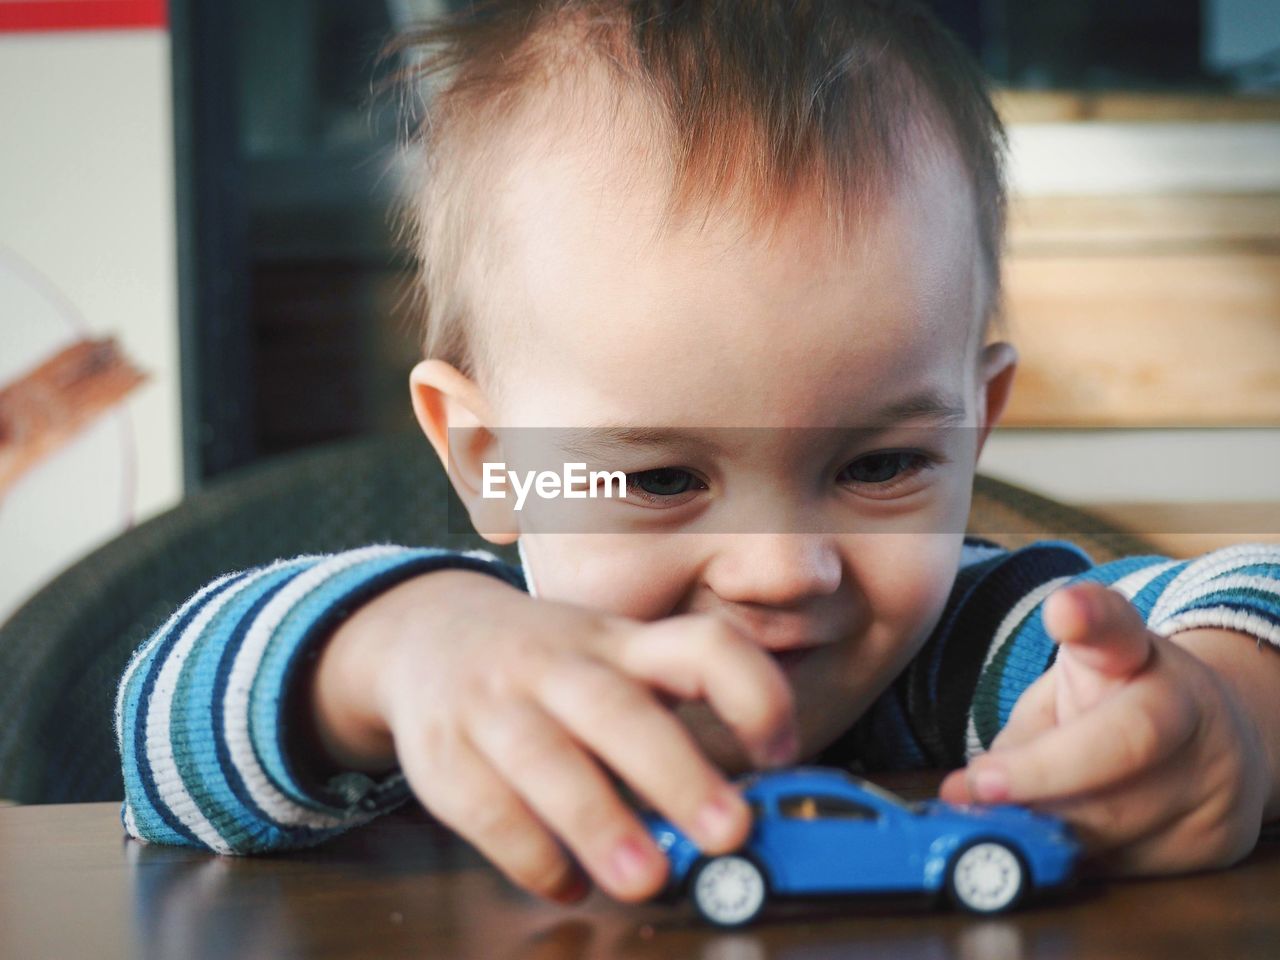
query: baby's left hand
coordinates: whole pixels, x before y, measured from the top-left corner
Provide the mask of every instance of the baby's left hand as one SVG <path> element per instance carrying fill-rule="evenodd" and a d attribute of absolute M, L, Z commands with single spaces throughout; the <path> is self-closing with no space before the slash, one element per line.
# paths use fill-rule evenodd
<path fill-rule="evenodd" d="M 1108 873 L 1139 874 L 1178 872 L 1231 865 L 1255 846 L 1272 787 L 1270 765 L 1259 727 L 1234 683 L 1178 643 L 1151 633 L 1127 598 L 1098 584 L 1081 584 L 1059 590 L 1046 601 L 1043 612 L 1046 629 L 1060 647 L 1055 664 L 1023 693 L 990 750 L 947 778 L 940 789 L 942 799 L 954 803 L 1019 803 L 1063 817 L 1075 828 L 1089 856 Z M 1251 638 L 1218 630 L 1198 631 L 1258 653 Z"/>

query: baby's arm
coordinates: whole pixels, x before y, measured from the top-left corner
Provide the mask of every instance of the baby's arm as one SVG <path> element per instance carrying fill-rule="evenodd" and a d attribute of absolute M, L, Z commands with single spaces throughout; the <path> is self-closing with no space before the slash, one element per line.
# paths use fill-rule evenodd
<path fill-rule="evenodd" d="M 293 738 L 285 692 L 339 620 L 354 606 L 400 581 L 435 569 L 465 567 L 517 582 L 517 574 L 491 558 L 435 550 L 372 547 L 327 557 L 302 557 L 223 577 L 189 599 L 133 656 L 118 689 L 114 720 L 126 791 L 121 817 L 130 836 L 148 841 L 204 847 L 222 853 L 243 853 L 312 845 L 393 807 L 409 796 L 402 776 L 393 772 L 378 782 L 353 770 L 319 784 L 285 747 Z"/>
<path fill-rule="evenodd" d="M 1146 558 L 1104 565 L 1059 586 L 1043 605 L 1043 617 L 1021 627 L 1022 646 L 992 653 L 974 696 L 972 762 L 943 785 L 943 796 L 951 801 L 1024 802 L 1064 815 L 1076 825 L 1098 862 L 1115 873 L 1158 873 L 1227 865 L 1251 850 L 1262 823 L 1280 813 L 1280 617 L 1280 548 L 1245 545 L 1182 563 Z M 1058 645 L 1052 667 L 1008 704 L 1008 694 L 1018 686 L 1008 664 L 1053 641 Z M 1002 728 L 988 743 L 993 706 Z"/>
<path fill-rule="evenodd" d="M 528 596 L 509 567 L 479 557 L 399 548 L 370 548 L 327 558 L 302 558 L 221 579 L 187 602 L 135 655 L 122 681 L 117 703 L 117 729 L 126 785 L 125 826 L 133 837 L 239 853 L 312 845 L 400 803 L 412 791 L 434 815 L 472 842 L 517 884 L 546 896 L 573 900 L 587 889 L 577 863 L 615 897 L 638 900 L 656 893 L 666 876 L 666 860 L 605 768 L 712 852 L 740 844 L 751 822 L 745 803 L 669 709 L 662 696 L 706 700 L 759 764 L 788 762 L 797 747 L 789 689 L 777 665 L 748 638 L 710 616 L 682 616 L 646 624 Z"/>

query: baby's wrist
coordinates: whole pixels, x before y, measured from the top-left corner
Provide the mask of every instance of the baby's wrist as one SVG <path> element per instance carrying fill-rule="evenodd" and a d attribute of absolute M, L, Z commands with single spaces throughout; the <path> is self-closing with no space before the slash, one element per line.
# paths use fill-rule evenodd
<path fill-rule="evenodd" d="M 367 601 L 334 631 L 320 655 L 307 699 L 314 740 L 327 762 L 341 769 L 373 773 L 388 772 L 396 763 L 392 725 L 394 681 L 401 671 L 397 665 L 406 645 L 419 646 L 424 638 L 449 632 L 448 622 L 474 592 L 495 589 L 511 593 L 512 588 L 486 574 L 461 570 L 437 570 L 408 579 Z"/>
<path fill-rule="evenodd" d="M 306 699 L 312 732 L 311 740 L 319 751 L 326 766 L 345 771 L 382 772 L 395 766 L 394 750 L 389 731 L 371 706 L 369 691 L 375 671 L 371 662 L 377 655 L 373 644 L 362 641 L 367 635 L 359 621 L 362 607 L 330 637 L 320 655 Z"/>

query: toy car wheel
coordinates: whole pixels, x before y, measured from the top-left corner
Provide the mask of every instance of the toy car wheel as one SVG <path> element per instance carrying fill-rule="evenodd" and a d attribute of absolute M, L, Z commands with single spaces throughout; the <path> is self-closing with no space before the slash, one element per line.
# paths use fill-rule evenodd
<path fill-rule="evenodd" d="M 985 840 L 974 843 L 960 851 L 952 863 L 948 880 L 948 887 L 952 900 L 963 909 L 980 914 L 995 914 L 1012 908 L 1023 894 L 1027 881 L 1026 872 L 1021 858 L 1014 849 L 1002 842 L 991 840 Z"/>
<path fill-rule="evenodd" d="M 767 883 L 762 869 L 751 859 L 740 854 L 719 856 L 707 860 L 698 867 L 692 879 L 690 890 L 691 897 L 698 912 L 707 921 L 720 927 L 736 927 L 748 923 L 760 913 L 767 899 Z"/>

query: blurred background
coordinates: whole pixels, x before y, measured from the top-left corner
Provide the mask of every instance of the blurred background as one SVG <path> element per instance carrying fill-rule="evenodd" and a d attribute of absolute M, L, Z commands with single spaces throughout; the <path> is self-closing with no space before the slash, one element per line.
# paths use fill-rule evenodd
<path fill-rule="evenodd" d="M 393 241 L 390 212 L 399 184 L 397 99 L 374 94 L 394 63 L 377 63 L 378 50 L 395 29 L 451 5 L 440 0 L 101 0 L 94 4 L 0 0 L 0 620 L 58 570 L 123 530 L 231 474 L 293 450 L 412 426 L 405 379 L 419 348 L 406 302 L 412 263 Z M 1014 200 L 1008 268 L 1008 320 L 1024 362 L 1008 423 L 983 460 L 986 471 L 1071 503 L 1089 505 L 1146 533 L 1176 533 L 1179 550 L 1250 532 L 1279 533 L 1280 428 L 1280 0 L 935 0 L 939 13 L 974 50 L 994 78 L 1011 135 Z M 66 411 L 44 404 L 51 384 L 70 391 Z"/>

